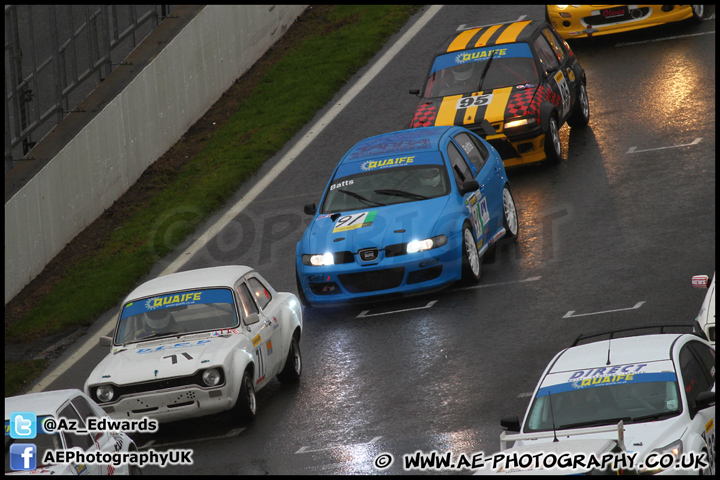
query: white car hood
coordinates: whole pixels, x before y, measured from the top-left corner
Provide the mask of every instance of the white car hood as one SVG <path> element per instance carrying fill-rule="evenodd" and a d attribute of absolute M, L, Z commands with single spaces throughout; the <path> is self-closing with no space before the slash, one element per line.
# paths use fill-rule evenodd
<path fill-rule="evenodd" d="M 683 420 L 684 412 L 678 416 L 658 421 L 624 425 L 624 443 L 628 452 L 632 453 L 637 452 L 640 461 L 654 449 L 664 447 L 683 437 L 687 429 Z M 534 440 L 519 440 L 513 447 L 543 443 L 553 442 L 552 437 Z M 617 439 L 617 435 L 610 433 L 593 433 L 582 436 L 586 439 Z M 557 434 L 560 444 L 567 436 L 562 435 L 561 429 Z"/>
<path fill-rule="evenodd" d="M 224 360 L 233 349 L 237 347 L 242 336 L 237 334 L 219 336 L 209 333 L 192 335 L 175 338 L 161 339 L 129 345 L 125 347 L 114 346 L 113 351 L 104 358 L 88 377 L 88 385 L 103 383 L 113 383 L 119 385 L 190 375 L 200 369 L 224 364 Z"/>

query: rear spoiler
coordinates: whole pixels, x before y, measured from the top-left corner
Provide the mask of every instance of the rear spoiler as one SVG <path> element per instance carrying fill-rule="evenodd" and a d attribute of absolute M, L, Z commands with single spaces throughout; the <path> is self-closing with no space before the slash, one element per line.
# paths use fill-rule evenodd
<path fill-rule="evenodd" d="M 508 443 L 520 440 L 533 440 L 543 438 L 553 438 L 559 435 L 564 437 L 606 432 L 617 431 L 618 438 L 617 439 L 619 445 L 623 451 L 627 450 L 624 443 L 624 424 L 622 420 L 616 425 L 593 427 L 565 430 L 561 430 L 560 433 L 552 431 L 522 434 L 508 434 L 507 431 L 503 431 L 500 436 L 500 451 L 508 449 Z"/>

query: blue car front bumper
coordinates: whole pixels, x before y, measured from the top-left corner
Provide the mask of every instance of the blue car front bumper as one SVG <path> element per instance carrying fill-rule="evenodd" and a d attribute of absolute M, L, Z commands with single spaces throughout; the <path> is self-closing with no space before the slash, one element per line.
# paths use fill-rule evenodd
<path fill-rule="evenodd" d="M 426 251 L 389 257 L 381 253 L 376 262 L 363 263 L 354 254 L 355 262 L 325 266 L 309 266 L 303 264 L 301 256 L 296 258 L 298 278 L 306 300 L 313 305 L 324 305 L 376 299 L 376 297 L 386 297 L 410 295 L 448 285 L 460 279 L 462 270 L 462 235 L 455 235 L 448 238 L 447 243 L 441 247 Z"/>

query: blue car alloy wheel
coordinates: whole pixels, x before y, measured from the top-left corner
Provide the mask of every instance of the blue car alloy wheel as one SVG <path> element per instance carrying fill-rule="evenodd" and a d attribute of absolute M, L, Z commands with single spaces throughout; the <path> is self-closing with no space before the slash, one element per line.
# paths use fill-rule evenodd
<path fill-rule="evenodd" d="M 315 215 L 296 248 L 296 267 L 299 298 L 307 305 L 322 305 L 375 299 L 379 297 L 409 295 L 449 285 L 464 277 L 470 281 L 479 281 L 482 257 L 486 250 L 502 237 L 517 237 L 517 216 L 502 160 L 493 147 L 472 132 L 462 127 L 429 127 L 388 133 L 363 140 L 350 149 L 336 167 L 319 203 L 305 206 L 305 213 Z"/>

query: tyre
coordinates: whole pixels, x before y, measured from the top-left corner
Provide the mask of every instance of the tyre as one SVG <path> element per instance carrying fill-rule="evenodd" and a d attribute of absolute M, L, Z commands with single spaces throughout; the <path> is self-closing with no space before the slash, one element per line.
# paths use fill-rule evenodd
<path fill-rule="evenodd" d="M 590 111 L 588 98 L 585 85 L 581 83 L 580 85 L 578 102 L 574 111 L 568 119 L 568 125 L 572 128 L 581 128 L 588 125 L 590 117 Z"/>
<path fill-rule="evenodd" d="M 703 18 L 704 10 L 704 5 L 692 5 L 692 15 L 693 13 L 692 20 L 697 23 L 698 23 L 702 22 Z"/>
<path fill-rule="evenodd" d="M 296 383 L 299 381 L 302 371 L 302 361 L 301 354 L 298 342 L 295 336 L 293 336 L 286 361 L 283 370 L 276 376 L 281 383 Z"/>
<path fill-rule="evenodd" d="M 481 274 L 481 259 L 478 253 L 475 237 L 470 227 L 466 224 L 463 229 L 462 275 L 462 279 L 476 284 L 480 280 Z"/>
<path fill-rule="evenodd" d="M 517 242 L 519 230 L 519 226 L 517 212 L 513 197 L 507 185 L 504 186 L 503 193 L 503 209 L 504 213 L 503 218 L 503 226 L 506 231 L 505 238 L 512 238 Z"/>
<path fill-rule="evenodd" d="M 245 371 L 242 378 L 240 391 L 235 406 L 239 419 L 244 422 L 248 422 L 252 421 L 256 418 L 257 404 L 256 395 L 252 378 L 249 372 Z"/>
<path fill-rule="evenodd" d="M 560 139 L 558 123 L 556 118 L 553 114 L 549 121 L 548 130 L 545 135 L 545 145 L 544 149 L 548 162 L 554 164 L 560 163 L 562 154 L 562 147 Z"/>

